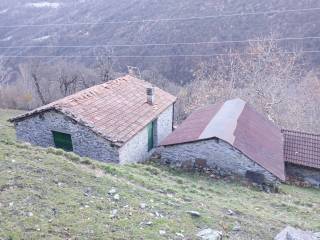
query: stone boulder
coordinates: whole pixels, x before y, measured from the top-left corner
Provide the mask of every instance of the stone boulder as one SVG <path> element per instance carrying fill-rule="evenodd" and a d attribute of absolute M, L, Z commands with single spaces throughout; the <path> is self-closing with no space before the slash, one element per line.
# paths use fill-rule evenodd
<path fill-rule="evenodd" d="M 222 233 L 218 231 L 211 229 L 204 229 L 197 233 L 197 235 L 196 235 L 199 239 L 204 240 L 222 240 Z"/>
<path fill-rule="evenodd" d="M 320 240 L 320 238 L 318 238 L 317 234 L 307 231 L 305 231 L 288 226 L 279 233 L 274 239 L 275 240 Z"/>

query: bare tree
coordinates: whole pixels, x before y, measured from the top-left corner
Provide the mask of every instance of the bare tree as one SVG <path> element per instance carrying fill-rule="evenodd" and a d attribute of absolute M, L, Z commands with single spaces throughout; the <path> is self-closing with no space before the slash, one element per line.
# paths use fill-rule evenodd
<path fill-rule="evenodd" d="M 319 76 L 316 71 L 312 71 L 304 77 L 301 82 L 299 82 L 292 98 L 294 103 L 292 107 L 287 110 L 292 111 L 291 115 L 297 117 L 288 120 L 291 120 L 288 125 L 295 125 L 297 130 L 306 130 L 320 134 L 320 120 L 319 122 L 320 116 L 320 80 Z M 299 119 L 299 121 L 291 121 L 294 119 Z"/>
<path fill-rule="evenodd" d="M 31 73 L 30 71 L 31 76 L 31 80 L 32 79 L 35 86 L 36 92 L 40 99 L 42 104 L 43 105 L 47 104 L 47 102 L 44 97 L 44 95 L 40 86 L 41 76 L 40 78 L 39 69 L 39 64 L 38 62 L 34 62 L 31 67 Z"/>
<path fill-rule="evenodd" d="M 79 74 L 75 73 L 70 76 L 68 75 L 64 69 L 61 69 L 58 77 L 59 87 L 64 97 L 65 96 L 66 96 L 76 92 L 78 83 L 80 80 Z"/>
<path fill-rule="evenodd" d="M 289 105 L 289 89 L 297 80 L 298 82 L 302 70 L 298 63 L 298 59 L 300 59 L 300 54 L 297 53 L 293 54 L 285 54 L 283 49 L 278 46 L 274 40 L 267 40 L 265 41 L 252 44 L 248 50 L 250 55 L 245 57 L 240 55 L 236 56 L 236 61 L 240 64 L 239 69 L 241 70 L 242 76 L 245 80 L 246 88 L 245 94 L 250 96 L 249 100 L 257 106 L 261 112 L 265 113 L 269 120 L 279 123 L 281 123 L 281 115 L 280 106 Z"/>
<path fill-rule="evenodd" d="M 100 48 L 97 50 L 96 51 L 96 55 L 98 56 L 96 59 L 96 68 L 97 74 L 101 82 L 106 82 L 112 79 L 114 75 L 113 65 L 114 65 L 111 55 L 113 54 L 113 50 L 112 49 Z"/>
<path fill-rule="evenodd" d="M 294 115 L 288 116 L 289 111 L 283 110 L 287 108 L 292 108 L 292 112 L 296 112 L 296 107 L 292 102 L 291 93 L 292 89 L 301 77 L 302 71 L 298 61 L 300 58 L 299 54 L 283 54 L 284 50 L 279 47 L 276 42 L 269 39 L 269 40 L 254 42 L 246 49 L 246 54 L 233 52 L 228 56 L 222 56 L 207 62 L 201 63 L 195 73 L 195 80 L 187 86 L 187 91 L 183 90 L 181 94 L 185 113 L 180 115 L 184 116 L 200 106 L 221 101 L 235 97 L 240 97 L 254 105 L 256 109 L 264 114 L 271 120 L 282 126 L 288 124 L 288 119 L 292 118 L 297 119 Z"/>
<path fill-rule="evenodd" d="M 140 69 L 138 68 L 140 67 L 128 66 L 127 67 L 129 76 L 130 75 L 141 79 L 142 78 Z"/>
<path fill-rule="evenodd" d="M 0 83 L 2 83 L 6 81 L 10 73 L 7 69 L 6 66 L 7 65 L 7 61 L 6 61 L 2 58 L 0 58 Z"/>
<path fill-rule="evenodd" d="M 17 78 L 14 84 L 9 84 L 11 85 L 1 87 L 0 92 L 0 96 L 1 106 L 22 109 L 32 109 L 56 100 L 62 97 L 72 94 L 77 91 L 91 86 L 99 82 L 95 72 L 91 69 L 78 63 L 71 63 L 63 61 L 58 61 L 56 62 L 39 64 L 39 62 L 20 64 L 17 73 Z"/>

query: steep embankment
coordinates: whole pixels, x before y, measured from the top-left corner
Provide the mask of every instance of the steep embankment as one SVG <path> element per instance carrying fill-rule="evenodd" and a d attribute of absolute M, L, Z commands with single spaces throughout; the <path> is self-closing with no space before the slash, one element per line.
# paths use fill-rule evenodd
<path fill-rule="evenodd" d="M 221 180 L 212 180 L 202 176 L 177 172 L 154 164 L 146 165 L 112 166 L 81 158 L 73 154 L 54 149 L 43 149 L 23 144 L 19 144 L 14 141 L 14 129 L 4 120 L 18 112 L 0 110 L 0 239 L 162 239 L 195 239 L 195 234 L 201 229 L 208 227 L 222 231 L 232 239 L 271 239 L 282 228 L 287 225 L 297 226 L 305 229 L 320 230 L 320 191 L 287 186 L 281 186 L 281 194 L 268 194 L 233 183 L 229 183 Z M 189 210 L 198 211 L 202 215 L 198 218 L 193 218 L 185 212 Z"/>

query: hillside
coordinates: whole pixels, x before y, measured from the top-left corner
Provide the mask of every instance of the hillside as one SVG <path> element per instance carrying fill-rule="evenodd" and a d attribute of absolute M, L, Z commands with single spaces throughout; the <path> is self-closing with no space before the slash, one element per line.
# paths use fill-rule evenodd
<path fill-rule="evenodd" d="M 320 191 L 282 185 L 280 194 L 267 194 L 245 186 L 220 180 L 215 180 L 196 174 L 190 174 L 179 172 L 159 166 L 155 163 L 143 165 L 113 166 L 81 158 L 73 154 L 54 149 L 44 149 L 14 142 L 14 131 L 11 125 L 6 122 L 7 118 L 18 113 L 17 111 L 0 110 L 0 239 L 195 239 L 195 234 L 200 230 L 208 227 L 222 231 L 230 239 L 271 239 L 287 224 L 305 229 L 320 230 Z M 186 211 L 197 211 L 202 215 L 198 218 L 193 218 Z"/>
<path fill-rule="evenodd" d="M 232 17 L 223 17 L 183 21 L 137 22 L 125 22 L 134 20 L 153 19 L 184 18 L 222 15 L 236 13 L 265 12 L 277 10 L 320 8 L 320 3 L 316 0 L 271 0 L 267 1 L 255 0 L 205 0 L 195 1 L 189 0 L 183 1 L 133 0 L 97 0 L 93 1 L 85 0 L 59 0 L 53 1 L 3 0 L 0 6 L 0 47 L 58 45 L 58 48 L 38 48 L 26 47 L 0 50 L 0 55 L 94 55 L 99 48 L 93 46 L 109 44 L 131 44 L 189 42 L 222 41 L 244 40 L 260 37 L 269 37 L 271 33 L 275 33 L 279 38 L 316 36 L 320 34 L 318 26 L 320 17 L 320 11 L 291 13 L 251 15 Z M 152 69 L 161 73 L 169 79 L 178 82 L 184 82 L 191 79 L 194 67 L 206 58 L 173 58 L 158 59 L 128 58 L 114 59 L 117 71 L 126 71 L 126 65 L 137 66 L 142 70 Z M 116 47 L 108 48 L 112 55 L 168 55 L 212 54 L 229 52 L 229 48 L 243 50 L 247 44 L 218 44 L 186 45 L 135 47 Z M 319 39 L 302 40 L 279 42 L 286 49 L 293 50 L 303 48 L 307 50 L 318 50 Z M 12 71 L 20 74 L 16 63 L 28 62 L 33 59 L 18 59 L 12 58 L 7 65 L 12 65 Z M 70 58 L 74 62 L 90 64 L 95 60 L 91 58 Z M 319 54 L 309 55 L 305 57 L 313 63 L 319 63 Z M 69 48 L 62 46 L 82 45 L 89 46 L 82 48 Z M 30 25 L 53 24 L 50 26 L 42 26 L 26 27 L 19 25 Z M 107 24 L 102 23 L 110 21 L 119 23 Z M 74 23 L 85 23 L 78 25 L 72 25 Z M 71 25 L 58 25 L 67 23 Z M 51 59 L 47 61 L 56 61 Z"/>

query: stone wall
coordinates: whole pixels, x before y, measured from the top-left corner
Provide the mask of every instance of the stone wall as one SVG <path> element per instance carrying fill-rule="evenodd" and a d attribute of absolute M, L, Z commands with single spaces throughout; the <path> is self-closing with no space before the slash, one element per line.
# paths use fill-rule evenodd
<path fill-rule="evenodd" d="M 112 144 L 103 138 L 97 135 L 87 127 L 78 124 L 70 118 L 56 111 L 47 111 L 49 112 L 42 113 L 26 119 L 20 122 L 17 122 L 15 126 L 16 128 L 17 139 L 20 141 L 28 142 L 34 145 L 45 147 L 54 147 L 54 143 L 52 131 L 56 131 L 70 134 L 72 138 L 73 148 L 75 153 L 81 156 L 90 158 L 105 162 L 112 162 L 117 163 L 119 160 L 118 148 L 112 146 Z"/>
<path fill-rule="evenodd" d="M 120 158 L 120 163 L 123 164 L 139 162 L 142 162 L 148 159 L 153 152 L 153 151 L 148 152 L 148 128 L 146 127 L 123 146 L 121 147 L 119 152 Z M 173 108 L 172 106 L 168 107 L 163 113 L 159 115 L 158 119 L 156 121 L 154 136 L 154 141 L 155 145 L 160 142 L 172 132 Z"/>
<path fill-rule="evenodd" d="M 207 140 L 196 142 L 163 147 L 162 146 L 159 150 L 161 154 L 161 161 L 167 164 L 170 164 L 177 167 L 186 168 L 202 167 L 208 169 L 212 169 L 222 175 L 228 176 L 233 175 L 249 178 L 252 181 L 259 183 L 275 183 L 279 180 L 275 176 L 253 161 L 229 144 L 219 139 L 213 139 L 211 140 Z"/>
<path fill-rule="evenodd" d="M 320 169 L 310 168 L 293 164 L 289 163 L 286 163 L 286 173 L 288 180 L 289 181 L 296 182 L 300 182 L 307 185 L 314 187 L 320 188 Z"/>
<path fill-rule="evenodd" d="M 148 131 L 147 126 L 129 141 L 120 148 L 114 146 L 108 141 L 96 134 L 87 127 L 78 124 L 70 118 L 56 111 L 49 111 L 44 113 L 32 116 L 16 123 L 16 129 L 17 139 L 21 141 L 28 142 L 34 145 L 45 147 L 54 147 L 54 143 L 52 131 L 54 131 L 71 134 L 74 152 L 79 155 L 106 162 L 123 163 L 121 164 L 140 162 L 147 160 L 152 152 L 153 151 L 148 152 Z M 160 114 L 156 122 L 155 131 L 155 144 L 160 142 L 172 132 L 173 107 L 171 106 L 161 114 Z"/>
<path fill-rule="evenodd" d="M 149 157 L 148 146 L 148 131 L 147 127 L 146 127 L 135 136 L 133 138 L 120 148 L 119 153 L 120 163 L 123 164 L 127 164 L 145 161 Z"/>
<path fill-rule="evenodd" d="M 173 107 L 172 105 L 164 111 L 158 118 L 157 125 L 157 136 L 156 145 L 159 145 L 168 135 L 172 133 L 173 127 Z"/>

